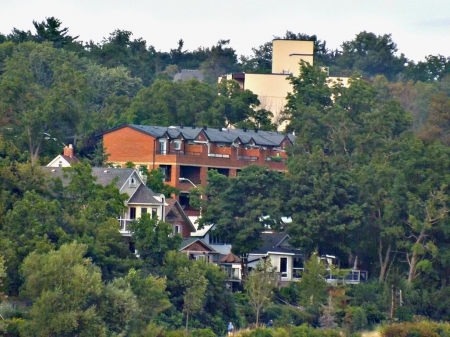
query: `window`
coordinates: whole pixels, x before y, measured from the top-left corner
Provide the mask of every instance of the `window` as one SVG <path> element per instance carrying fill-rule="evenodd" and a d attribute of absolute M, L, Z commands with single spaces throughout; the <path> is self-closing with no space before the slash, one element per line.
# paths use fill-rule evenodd
<path fill-rule="evenodd" d="M 172 167 L 171 165 L 160 165 L 159 169 L 164 175 L 164 181 L 167 182 L 171 181 L 171 177 Z"/>
<path fill-rule="evenodd" d="M 181 150 L 181 140 L 175 140 L 174 143 L 174 150 Z"/>
<path fill-rule="evenodd" d="M 156 218 L 157 216 L 157 208 L 152 208 L 152 218 Z"/>
<path fill-rule="evenodd" d="M 281 257 L 280 260 L 280 269 L 281 277 L 287 277 L 287 258 L 285 257 Z"/>
<path fill-rule="evenodd" d="M 130 219 L 136 219 L 136 208 L 134 207 L 130 207 Z"/>
<path fill-rule="evenodd" d="M 179 225 L 175 225 L 174 228 L 174 235 L 179 234 L 181 234 L 181 226 Z"/>
<path fill-rule="evenodd" d="M 216 235 L 214 235 L 211 233 L 210 232 L 209 239 L 209 244 L 225 244 L 224 240 L 222 240 L 222 238 Z"/>
<path fill-rule="evenodd" d="M 147 212 L 147 208 L 141 208 L 141 217 L 142 215 L 142 214 L 146 214 Z"/>
<path fill-rule="evenodd" d="M 165 139 L 159 139 L 159 153 L 162 154 L 166 154 L 167 152 L 167 140 Z"/>
<path fill-rule="evenodd" d="M 129 183 L 129 187 L 136 187 L 136 182 L 135 178 L 130 178 Z"/>

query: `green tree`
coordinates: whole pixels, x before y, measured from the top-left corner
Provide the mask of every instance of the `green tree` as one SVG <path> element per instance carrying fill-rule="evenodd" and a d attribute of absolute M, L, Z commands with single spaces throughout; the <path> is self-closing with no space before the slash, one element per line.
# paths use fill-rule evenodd
<path fill-rule="evenodd" d="M 51 335 L 67 336 L 76 334 L 80 336 L 92 335 L 101 336 L 106 336 L 106 328 L 97 312 L 96 303 L 101 294 L 103 288 L 100 270 L 88 259 L 83 258 L 87 247 L 77 244 L 62 245 L 59 251 L 51 251 L 45 254 L 33 253 L 25 259 L 22 270 L 25 281 L 22 296 L 32 301 L 33 304 L 30 311 L 30 320 L 27 327 L 30 335 L 44 336 Z"/>
<path fill-rule="evenodd" d="M 244 168 L 236 178 L 228 178 L 213 170 L 208 172 L 208 184 L 203 193 L 209 197 L 199 201 L 202 207 L 202 216 L 199 220 L 200 225 L 215 224 L 214 230 L 226 243 L 231 243 L 235 254 L 247 253 L 256 248 L 260 243 L 260 233 L 268 228 L 276 229 L 281 227 L 281 217 L 285 215 L 281 213 L 282 196 L 286 188 L 284 176 L 275 171 L 270 170 L 266 167 L 253 165 Z"/>
<path fill-rule="evenodd" d="M 143 214 L 141 218 L 131 223 L 129 227 L 136 248 L 141 258 L 156 266 L 161 264 L 164 260 L 165 254 L 169 251 L 174 250 L 176 251 L 181 243 L 182 239 L 179 234 L 173 236 L 173 229 L 171 224 L 161 221 L 156 218 L 151 218 L 149 214 Z"/>
<path fill-rule="evenodd" d="M 5 71 L 0 80 L 0 118 L 9 121 L 5 126 L 11 128 L 18 144 L 26 144 L 32 164 L 36 164 L 42 147 L 49 146 L 48 142 L 44 145 L 46 135 L 49 140 L 53 138 L 57 143 L 50 142 L 59 149 L 66 135 L 75 131 L 78 122 L 83 114 L 87 88 L 85 79 L 81 71 L 76 67 L 79 62 L 75 54 L 55 49 L 48 43 L 39 44 L 28 42 L 17 46 L 12 56 L 6 60 Z"/>
<path fill-rule="evenodd" d="M 170 198 L 174 195 L 180 195 L 181 190 L 175 187 L 168 185 L 164 183 L 165 177 L 163 173 L 158 169 L 153 169 L 149 171 L 145 167 L 141 167 L 141 172 L 148 177 L 147 178 L 146 186 L 156 193 L 160 193 L 164 194 L 166 198 Z"/>
<path fill-rule="evenodd" d="M 397 45 L 394 43 L 390 34 L 386 34 L 378 36 L 373 33 L 364 31 L 356 35 L 355 39 L 350 41 L 344 42 L 342 46 L 342 54 L 337 61 L 339 65 L 353 70 L 357 70 L 368 76 L 385 75 L 388 79 L 392 79 L 398 74 L 404 70 L 407 60 L 404 54 L 396 55 L 397 49 Z"/>
<path fill-rule="evenodd" d="M 68 34 L 68 28 L 61 28 L 62 22 L 58 19 L 54 17 L 50 17 L 43 21 L 42 22 L 32 21 L 36 31 L 35 41 L 41 43 L 45 41 L 52 42 L 55 48 L 62 48 L 73 51 L 79 51 L 83 50 L 81 43 L 75 41 L 79 36 L 73 37 Z"/>
<path fill-rule="evenodd" d="M 319 258 L 318 254 L 316 252 L 311 255 L 309 260 L 305 262 L 305 270 L 302 276 L 300 283 L 300 303 L 307 306 L 312 306 L 325 303 L 327 296 L 327 284 L 325 279 L 326 273 L 325 267 L 323 263 Z"/>
<path fill-rule="evenodd" d="M 276 268 L 272 267 L 270 259 L 264 261 L 262 260 L 258 261 L 255 269 L 250 272 L 244 286 L 249 298 L 249 305 L 255 310 L 256 322 L 257 326 L 259 323 L 260 316 L 262 309 L 271 302 L 273 295 L 273 290 L 277 285 L 277 281 Z"/>
<path fill-rule="evenodd" d="M 208 281 L 204 276 L 202 271 L 198 264 L 203 262 L 199 261 L 191 264 L 187 269 L 187 267 L 183 268 L 180 274 L 181 282 L 184 287 L 183 298 L 183 311 L 186 315 L 186 323 L 185 327 L 187 333 L 188 332 L 189 322 L 190 316 L 199 311 L 204 307 L 205 299 L 205 292 L 207 288 Z"/>

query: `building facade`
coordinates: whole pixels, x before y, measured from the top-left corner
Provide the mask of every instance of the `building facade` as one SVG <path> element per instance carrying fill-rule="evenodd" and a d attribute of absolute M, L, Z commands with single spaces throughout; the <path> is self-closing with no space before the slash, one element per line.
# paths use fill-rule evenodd
<path fill-rule="evenodd" d="M 103 134 L 103 144 L 105 148 L 105 153 L 109 154 L 108 161 L 114 166 L 124 167 L 127 162 L 131 162 L 137 167 L 145 167 L 150 170 L 157 169 L 164 173 L 166 183 L 181 190 L 180 203 L 184 206 L 188 205 L 187 194 L 189 189 L 198 185 L 206 185 L 207 175 L 208 170 L 215 169 L 220 173 L 230 177 L 235 177 L 242 168 L 253 164 L 266 166 L 270 169 L 282 172 L 286 171 L 286 148 L 292 145 L 295 138 L 293 134 L 283 134 L 278 132 L 241 129 L 221 129 L 176 126 L 168 127 L 133 125 L 129 124 L 120 126 L 108 131 Z"/>
<path fill-rule="evenodd" d="M 227 74 L 219 77 L 219 82 L 223 79 L 230 80 L 234 80 L 238 82 L 242 90 L 248 89 L 257 95 L 261 103 L 260 108 L 268 110 L 273 113 L 275 122 L 279 122 L 280 114 L 283 110 L 287 102 L 286 98 L 288 94 L 293 92 L 292 84 L 288 81 L 289 76 L 299 77 L 300 73 L 300 62 L 305 62 L 314 65 L 314 61 L 313 57 L 314 51 L 314 41 L 309 41 L 275 39 L 272 43 L 272 71 L 268 74 L 244 73 L 237 73 Z M 333 85 L 339 82 L 348 87 L 348 77 L 328 77 L 329 85 Z M 284 124 L 279 127 L 284 130 Z M 325 67 L 323 71 L 328 71 Z"/>

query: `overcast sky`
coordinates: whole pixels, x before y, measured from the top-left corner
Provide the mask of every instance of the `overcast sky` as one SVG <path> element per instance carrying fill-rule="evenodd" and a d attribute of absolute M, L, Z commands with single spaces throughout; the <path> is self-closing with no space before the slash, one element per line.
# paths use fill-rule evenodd
<path fill-rule="evenodd" d="M 339 48 L 343 41 L 350 41 L 361 31 L 373 32 L 379 35 L 390 33 L 399 50 L 408 58 L 416 61 L 423 60 L 427 54 L 450 56 L 450 0 L 312 0 L 308 1 L 294 0 L 134 0 L 123 1 L 107 0 L 0 0 L 0 32 L 7 35 L 13 27 L 34 32 L 32 20 L 42 21 L 47 17 L 53 16 L 61 20 L 64 27 L 68 27 L 70 36 L 79 35 L 79 40 L 99 42 L 116 29 L 127 30 L 133 32 L 133 38 L 141 37 L 158 50 L 167 51 L 177 47 L 177 42 L 181 37 L 185 42 L 185 49 L 192 50 L 201 46 L 210 47 L 221 39 L 230 39 L 230 46 L 237 50 L 238 55 L 251 55 L 251 49 L 271 40 L 275 36 L 283 36 L 287 30 L 297 33 L 314 34 L 320 39 L 326 41 L 329 48 Z"/>

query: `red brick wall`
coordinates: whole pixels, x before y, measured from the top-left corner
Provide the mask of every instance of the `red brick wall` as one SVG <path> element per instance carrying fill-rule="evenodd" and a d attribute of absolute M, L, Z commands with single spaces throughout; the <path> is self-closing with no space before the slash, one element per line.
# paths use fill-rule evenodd
<path fill-rule="evenodd" d="M 124 127 L 115 131 L 108 133 L 103 136 L 103 142 L 106 153 L 111 154 L 108 158 L 108 162 L 126 162 L 130 161 L 134 163 L 152 163 L 154 150 L 154 138 L 141 132 L 135 130 L 129 127 Z"/>

